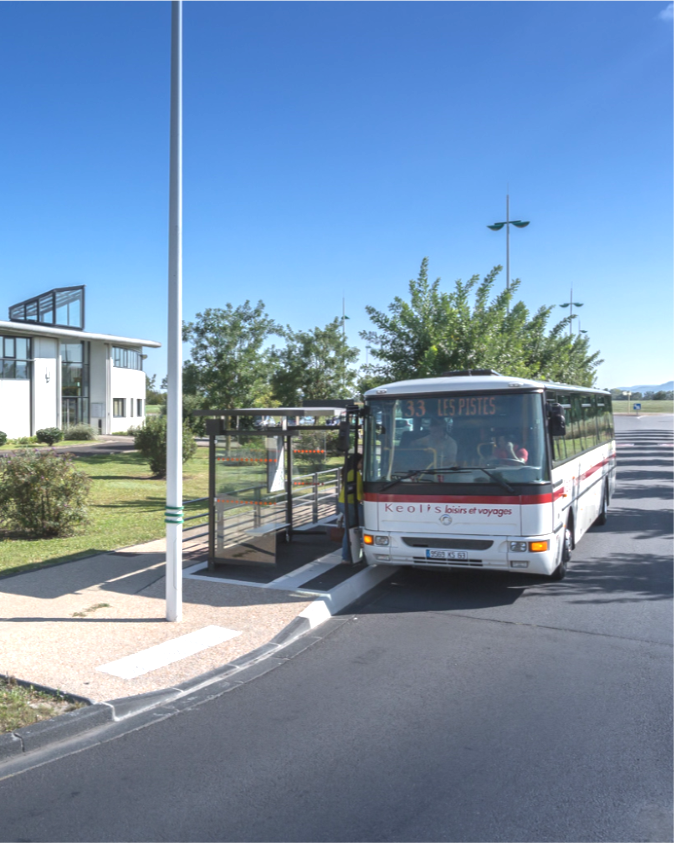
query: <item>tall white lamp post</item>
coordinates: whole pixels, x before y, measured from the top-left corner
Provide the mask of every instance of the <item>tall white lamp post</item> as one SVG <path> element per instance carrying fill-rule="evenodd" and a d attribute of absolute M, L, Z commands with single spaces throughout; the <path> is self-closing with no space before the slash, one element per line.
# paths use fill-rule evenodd
<path fill-rule="evenodd" d="M 179 622 L 182 618 L 182 530 L 183 518 L 182 495 L 182 0 L 172 0 L 170 146 L 169 252 L 168 363 L 167 406 L 167 482 L 165 519 L 166 525 L 166 620 Z"/>
<path fill-rule="evenodd" d="M 513 225 L 518 228 L 523 228 L 529 225 L 529 221 L 513 220 L 509 220 L 509 192 L 506 197 L 506 221 L 499 222 L 486 226 L 493 231 L 500 231 L 505 225 L 506 229 L 506 273 L 507 289 L 509 292 L 510 286 L 510 271 L 509 248 L 509 238 L 510 226 Z M 509 312 L 509 302 L 508 304 L 508 314 Z"/>
<path fill-rule="evenodd" d="M 570 298 L 569 303 L 564 303 L 559 305 L 560 307 L 565 308 L 570 307 L 569 335 L 572 339 L 572 323 L 571 321 L 573 317 L 573 307 L 579 308 L 583 306 L 583 303 L 575 302 L 573 300 L 573 290 L 571 287 Z"/>

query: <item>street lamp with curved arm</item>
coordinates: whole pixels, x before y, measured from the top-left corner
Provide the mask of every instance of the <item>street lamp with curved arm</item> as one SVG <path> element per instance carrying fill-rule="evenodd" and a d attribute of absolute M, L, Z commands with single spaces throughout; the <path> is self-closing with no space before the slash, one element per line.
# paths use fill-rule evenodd
<path fill-rule="evenodd" d="M 493 231 L 500 231 L 505 225 L 506 229 L 506 277 L 507 289 L 509 292 L 510 286 L 509 257 L 509 238 L 510 224 L 518 228 L 524 228 L 530 224 L 529 221 L 513 220 L 509 220 L 509 194 L 506 195 L 506 221 L 499 222 L 486 226 Z M 508 313 L 509 311 L 509 302 L 508 304 Z"/>
<path fill-rule="evenodd" d="M 573 290 L 571 287 L 570 296 L 570 301 L 559 305 L 560 307 L 565 308 L 570 307 L 569 336 L 572 337 L 572 327 L 573 309 L 574 305 L 577 308 L 582 307 L 584 303 L 574 302 L 573 299 Z"/>

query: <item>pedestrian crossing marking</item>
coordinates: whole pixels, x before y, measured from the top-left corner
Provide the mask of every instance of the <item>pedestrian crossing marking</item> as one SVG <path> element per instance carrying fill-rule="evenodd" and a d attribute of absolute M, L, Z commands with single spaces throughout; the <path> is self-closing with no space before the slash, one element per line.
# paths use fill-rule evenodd
<path fill-rule="evenodd" d="M 241 632 L 217 626 L 212 625 L 151 647 L 96 668 L 96 670 L 124 679 L 132 679 L 190 656 L 238 636 Z"/>

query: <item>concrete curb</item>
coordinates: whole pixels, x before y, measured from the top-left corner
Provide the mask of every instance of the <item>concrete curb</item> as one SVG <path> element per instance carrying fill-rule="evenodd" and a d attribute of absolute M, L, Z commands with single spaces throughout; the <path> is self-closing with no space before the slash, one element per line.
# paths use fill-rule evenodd
<path fill-rule="evenodd" d="M 14 760 L 30 752 L 60 743 L 114 722 L 120 722 L 157 708 L 192 696 L 212 685 L 214 693 L 207 695 L 210 699 L 244 684 L 283 664 L 320 640 L 321 636 L 308 634 L 398 570 L 392 566 L 369 566 L 316 600 L 269 642 L 227 664 L 173 687 L 90 705 L 35 724 L 0 735 L 0 763 Z M 22 685 L 57 694 L 57 690 L 22 681 Z M 69 699 L 90 703 L 86 698 L 64 695 Z"/>

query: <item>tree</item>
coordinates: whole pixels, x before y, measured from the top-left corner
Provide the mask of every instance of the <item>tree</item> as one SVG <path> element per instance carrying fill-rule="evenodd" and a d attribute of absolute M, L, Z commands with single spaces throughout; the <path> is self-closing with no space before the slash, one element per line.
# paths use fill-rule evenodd
<path fill-rule="evenodd" d="M 156 373 L 150 377 L 146 374 L 146 403 L 150 405 L 157 405 L 165 403 L 166 399 L 166 395 L 165 392 L 159 391 L 156 386 Z M 166 388 L 162 381 L 162 390 Z"/>
<path fill-rule="evenodd" d="M 183 340 L 191 343 L 190 360 L 185 363 L 183 373 L 184 390 L 186 394 L 197 394 L 203 397 L 206 406 L 211 409 L 230 409 L 252 406 L 263 406 L 271 401 L 270 373 L 270 351 L 263 348 L 265 342 L 270 336 L 280 333 L 281 329 L 266 313 L 262 300 L 253 308 L 247 300 L 244 305 L 234 308 L 228 303 L 225 308 L 209 308 L 197 315 L 195 321 L 183 325 Z"/>
<path fill-rule="evenodd" d="M 282 332 L 287 344 L 283 349 L 272 349 L 273 372 L 271 381 L 274 398 L 286 406 L 299 406 L 304 399 L 334 399 L 351 397 L 355 390 L 356 369 L 352 367 L 358 357 L 359 349 L 348 345 L 341 329 L 341 320 L 336 318 L 323 328 L 316 327 L 311 331 L 293 331 L 289 326 Z"/>
<path fill-rule="evenodd" d="M 371 356 L 377 361 L 366 368 L 366 376 L 360 385 L 371 387 L 386 381 L 435 376 L 452 369 L 491 368 L 505 375 L 568 382 L 589 386 L 594 383 L 596 368 L 600 362 L 598 353 L 589 354 L 589 335 L 569 337 L 567 331 L 572 317 L 567 316 L 551 329 L 546 329 L 553 307 L 542 307 L 532 316 L 523 301 L 513 302 L 514 295 L 520 285 L 518 278 L 511 282 L 510 289 L 494 295 L 493 288 L 502 266 L 495 267 L 481 282 L 477 274 L 465 282 L 458 279 L 452 292 L 441 291 L 439 278 L 432 284 L 428 278 L 428 258 L 423 258 L 418 279 L 409 281 L 409 302 L 397 296 L 385 314 L 370 305 L 365 308 L 378 331 L 361 331 L 361 337 L 371 345 Z"/>

